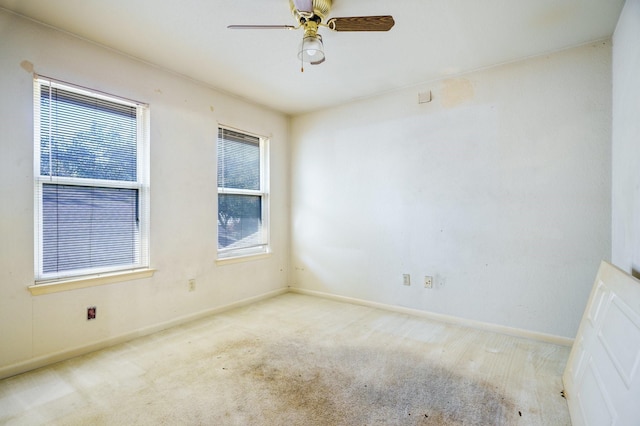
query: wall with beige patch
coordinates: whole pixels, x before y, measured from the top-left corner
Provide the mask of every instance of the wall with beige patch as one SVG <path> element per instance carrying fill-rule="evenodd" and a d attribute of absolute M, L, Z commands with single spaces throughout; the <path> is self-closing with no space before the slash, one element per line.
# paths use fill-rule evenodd
<path fill-rule="evenodd" d="M 613 37 L 613 119 L 612 142 L 613 171 L 612 178 L 612 263 L 640 279 L 640 65 L 640 4 L 640 0 L 627 0 L 624 7 Z"/>
<path fill-rule="evenodd" d="M 289 157 L 287 117 L 70 36 L 0 11 L 0 130 L 0 376 L 10 374 L 182 321 L 217 308 L 286 289 L 289 257 L 288 169 Z M 32 297 L 27 287 L 34 284 L 33 131 L 33 71 L 46 76 L 150 104 L 151 140 L 151 264 L 157 271 L 151 278 Z M 216 140 L 218 122 L 271 137 L 271 228 L 272 256 L 261 260 L 222 266 L 216 265 Z M 86 321 L 86 307 L 97 305 L 97 320 Z M 189 278 L 196 278 L 196 291 L 188 292 Z"/>
<path fill-rule="evenodd" d="M 292 123 L 292 285 L 302 289 L 404 307 L 476 321 L 572 338 L 575 334 L 601 260 L 610 258 L 611 112 L 611 44 L 603 41 L 449 78 L 323 111 L 295 117 Z M 419 105 L 418 93 L 432 91 L 433 101 Z M 425 289 L 422 281 L 426 275 L 434 277 L 434 289 Z M 411 286 L 403 286 L 402 273 L 411 274 Z"/>

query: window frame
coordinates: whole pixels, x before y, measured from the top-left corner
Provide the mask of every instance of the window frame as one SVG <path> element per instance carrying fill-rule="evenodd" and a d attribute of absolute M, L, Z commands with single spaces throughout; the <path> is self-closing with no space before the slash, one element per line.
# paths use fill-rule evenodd
<path fill-rule="evenodd" d="M 40 285 L 79 279 L 84 280 L 117 273 L 132 272 L 148 269 L 150 264 L 149 248 L 150 220 L 149 148 L 150 144 L 149 119 L 149 108 L 148 104 L 101 92 L 66 82 L 42 76 L 34 75 L 34 265 L 35 285 Z M 92 98 L 136 108 L 136 181 L 130 181 L 41 175 L 41 166 L 41 91 L 41 86 L 48 86 L 52 89 L 59 89 Z M 134 263 L 125 265 L 79 268 L 64 271 L 44 272 L 43 201 L 44 185 L 71 186 L 94 188 L 132 189 L 137 190 L 137 226 L 135 243 L 137 248 Z"/>
<path fill-rule="evenodd" d="M 227 261 L 240 260 L 251 257 L 263 255 L 271 253 L 271 249 L 270 238 L 271 238 L 269 212 L 270 208 L 269 169 L 269 148 L 270 140 L 268 137 L 249 132 L 225 125 L 219 124 L 217 129 L 216 148 L 216 170 L 218 165 L 218 145 L 221 139 L 220 134 L 226 130 L 258 139 L 260 162 L 260 186 L 259 190 L 239 189 L 218 186 L 217 178 L 218 174 L 216 172 L 216 184 L 217 190 L 216 201 L 216 221 L 218 221 L 217 215 L 220 195 L 242 195 L 259 196 L 261 199 L 261 227 L 260 231 L 262 235 L 261 243 L 255 246 L 225 249 L 221 249 L 217 246 L 217 260 L 222 262 Z M 218 244 L 219 234 L 219 226 L 217 223 L 216 230 L 216 244 Z"/>

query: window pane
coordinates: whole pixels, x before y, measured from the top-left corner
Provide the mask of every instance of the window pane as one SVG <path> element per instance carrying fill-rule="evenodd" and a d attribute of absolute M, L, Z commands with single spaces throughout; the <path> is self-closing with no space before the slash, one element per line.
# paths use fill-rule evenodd
<path fill-rule="evenodd" d="M 37 131 L 35 150 L 37 200 L 36 237 L 38 250 L 36 254 L 36 281 L 86 275 L 148 266 L 148 229 L 147 175 L 145 171 L 148 164 L 147 151 L 148 141 L 147 124 L 148 110 L 146 106 L 123 99 L 89 92 L 84 89 L 38 78 L 35 82 L 35 97 L 34 102 Z"/>
<path fill-rule="evenodd" d="M 260 151 L 259 138 L 241 134 L 224 129 L 220 129 L 217 147 L 218 165 L 218 187 L 225 188 L 256 190 L 260 190 Z"/>
<path fill-rule="evenodd" d="M 42 196 L 43 216 L 43 273 L 50 273 L 80 269 L 127 265 L 137 263 L 139 247 L 138 216 L 138 190 L 132 189 L 105 188 L 44 184 Z"/>
<path fill-rule="evenodd" d="M 41 88 L 40 105 L 41 112 L 40 123 L 40 153 L 40 173 L 44 176 L 55 176 L 130 181 L 136 181 L 137 177 L 136 161 L 137 157 L 137 134 L 136 107 L 130 106 L 71 92 L 42 84 Z"/>
<path fill-rule="evenodd" d="M 224 249 L 243 248 L 257 246 L 265 243 L 263 239 L 261 215 L 262 211 L 262 196 L 220 194 L 218 194 L 218 249 Z"/>

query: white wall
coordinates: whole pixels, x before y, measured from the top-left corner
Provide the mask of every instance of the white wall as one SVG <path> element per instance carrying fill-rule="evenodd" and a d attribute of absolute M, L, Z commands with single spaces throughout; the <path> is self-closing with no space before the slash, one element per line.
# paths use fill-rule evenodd
<path fill-rule="evenodd" d="M 33 360 L 51 359 L 57 353 L 77 353 L 76 348 L 90 347 L 122 336 L 143 332 L 204 311 L 286 288 L 289 257 L 289 174 L 288 117 L 223 94 L 182 77 L 163 71 L 68 35 L 0 11 L 0 208 L 0 376 L 18 371 Z M 33 283 L 33 95 L 32 68 L 39 74 L 129 98 L 149 103 L 151 114 L 151 262 L 157 272 L 153 278 L 33 297 L 26 288 Z M 218 122 L 271 137 L 271 222 L 273 254 L 269 259 L 216 267 L 216 166 L 215 147 Z M 97 304 L 98 319 L 86 322 L 86 307 Z M 189 278 L 196 278 L 196 292 L 188 292 Z"/>
<path fill-rule="evenodd" d="M 618 22 L 613 38 L 613 96 L 612 153 L 613 168 L 612 179 L 612 263 L 629 273 L 633 273 L 636 277 L 640 277 L 640 43 L 640 0 L 627 0 Z"/>
<path fill-rule="evenodd" d="M 495 67 L 292 119 L 292 284 L 296 287 L 566 337 L 574 337 L 601 259 L 610 257 L 611 43 L 601 41 L 553 54 Z M 418 106 L 416 93 L 432 89 L 434 100 Z M 435 276 L 435 288 L 427 291 L 421 283 L 425 275 Z M 402 286 L 402 273 L 411 273 L 412 286 Z"/>

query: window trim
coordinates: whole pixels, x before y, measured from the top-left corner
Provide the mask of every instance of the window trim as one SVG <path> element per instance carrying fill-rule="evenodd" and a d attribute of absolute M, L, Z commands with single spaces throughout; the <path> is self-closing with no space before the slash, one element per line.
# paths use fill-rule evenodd
<path fill-rule="evenodd" d="M 156 270 L 149 268 L 137 269 L 139 270 L 124 271 L 102 274 L 95 274 L 90 276 L 78 277 L 50 282 L 39 282 L 27 287 L 32 295 L 36 296 L 91 287 L 141 279 L 149 278 L 153 276 Z"/>
<path fill-rule="evenodd" d="M 216 154 L 218 145 L 220 131 L 228 130 L 234 132 L 257 138 L 259 147 L 260 157 L 260 190 L 236 189 L 218 186 L 217 177 L 216 172 L 216 185 L 217 189 L 216 200 L 216 213 L 220 194 L 237 195 L 249 195 L 261 197 L 261 230 L 263 234 L 264 242 L 258 245 L 249 247 L 226 249 L 217 248 L 217 254 L 216 263 L 220 265 L 236 263 L 236 262 L 263 258 L 271 253 L 271 233 L 269 211 L 270 213 L 270 189 L 269 185 L 270 179 L 269 167 L 270 169 L 269 152 L 270 139 L 271 138 L 222 124 L 218 124 L 217 128 L 216 147 Z M 216 245 L 218 236 L 218 227 L 216 224 Z M 216 166 L 218 165 L 216 156 Z"/>
<path fill-rule="evenodd" d="M 154 270 L 150 268 L 149 242 L 150 226 L 150 212 L 149 157 L 150 136 L 149 105 L 122 97 L 101 92 L 59 80 L 34 74 L 34 137 L 33 142 L 34 154 L 34 286 L 29 287 L 32 294 L 43 293 L 31 290 L 36 286 L 53 286 L 59 288 L 48 292 L 110 283 L 115 281 L 104 278 L 106 276 L 123 277 L 148 273 L 152 275 Z M 139 223 L 138 227 L 140 248 L 135 264 L 81 269 L 50 273 L 43 273 L 44 252 L 42 235 L 43 189 L 44 184 L 131 189 L 136 189 L 138 193 Z M 126 181 L 50 176 L 41 175 L 41 85 L 66 91 L 135 108 L 136 112 L 136 181 Z"/>

